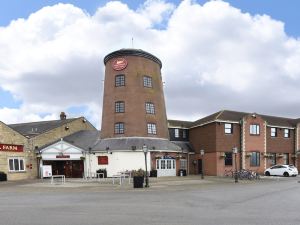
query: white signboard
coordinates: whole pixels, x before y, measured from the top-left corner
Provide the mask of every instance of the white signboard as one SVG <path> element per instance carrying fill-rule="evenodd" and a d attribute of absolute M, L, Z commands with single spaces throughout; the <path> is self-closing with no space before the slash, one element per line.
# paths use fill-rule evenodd
<path fill-rule="evenodd" d="M 52 175 L 52 166 L 50 165 L 43 165 L 42 168 L 42 172 L 43 178 L 47 177 L 51 177 Z"/>

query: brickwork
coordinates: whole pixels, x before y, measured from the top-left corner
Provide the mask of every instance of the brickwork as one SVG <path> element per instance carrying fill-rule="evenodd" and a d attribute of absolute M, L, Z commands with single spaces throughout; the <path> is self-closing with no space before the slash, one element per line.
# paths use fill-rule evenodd
<path fill-rule="evenodd" d="M 206 153 L 212 152 L 216 152 L 216 146 L 217 138 L 216 134 L 217 124 L 215 123 L 211 123 L 206 125 L 193 128 L 190 129 L 190 134 L 189 132 L 190 138 L 190 142 L 197 154 L 202 149 L 204 149 Z"/>
<path fill-rule="evenodd" d="M 123 57 L 128 63 L 127 67 L 121 71 L 117 71 L 113 69 L 112 65 L 116 58 L 112 58 L 106 62 L 105 73 L 105 79 L 103 101 L 101 136 L 102 138 L 121 137 L 156 137 L 169 139 L 169 134 L 168 130 L 162 80 L 160 68 L 160 65 L 156 62 L 147 58 L 136 56 L 124 55 Z M 119 74 L 125 74 L 125 86 L 115 86 L 115 76 Z M 125 112 L 121 113 L 115 113 L 115 101 L 124 101 L 125 105 Z M 125 129 L 123 134 L 115 134 L 114 125 L 120 122 L 124 123 Z M 155 110 L 155 114 L 147 114 L 145 108 L 145 102 L 150 102 L 154 104 Z M 156 124 L 157 134 L 148 134 L 147 127 L 147 123 L 152 123 Z M 152 78 L 152 87 L 144 87 L 143 80 L 144 76 L 148 76 Z"/>
<path fill-rule="evenodd" d="M 34 152 L 33 152 L 28 139 L 17 132 L 13 130 L 4 123 L 0 122 L 0 144 L 7 144 L 20 145 L 24 146 L 23 152 L 14 152 L 0 151 L 0 170 L 7 174 L 7 180 L 16 180 L 32 178 L 36 177 L 37 166 Z M 17 158 L 24 159 L 24 163 L 25 171 L 23 172 L 9 172 L 8 161 L 9 158 Z"/>
<path fill-rule="evenodd" d="M 232 134 L 226 134 L 225 131 L 225 123 L 215 123 L 217 124 L 216 129 L 216 151 L 223 152 L 231 152 L 233 147 L 238 147 L 236 148 L 240 149 L 240 133 L 241 127 L 240 129 L 240 124 L 232 124 L 233 126 L 233 130 Z"/>
<path fill-rule="evenodd" d="M 61 138 L 65 137 L 74 133 L 81 130 L 96 130 L 93 126 L 82 117 L 80 117 L 68 123 L 56 128 L 31 138 L 31 144 L 32 148 L 36 148 L 34 147 L 36 146 L 40 147 L 53 142 Z M 68 129 L 65 128 L 67 127 Z"/>

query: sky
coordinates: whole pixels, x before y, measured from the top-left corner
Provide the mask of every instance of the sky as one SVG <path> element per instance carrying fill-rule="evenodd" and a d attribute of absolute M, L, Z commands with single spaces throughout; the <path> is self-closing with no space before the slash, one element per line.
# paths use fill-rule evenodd
<path fill-rule="evenodd" d="M 100 128 L 101 117 L 104 71 L 103 57 L 111 52 L 123 48 L 137 48 L 150 52 L 162 60 L 162 73 L 168 118 L 193 121 L 223 109 L 295 118 L 300 118 L 300 62 L 300 29 L 297 25 L 300 15 L 296 10 L 300 8 L 300 0 L 231 0 L 225 1 L 187 0 L 107 1 L 102 0 L 88 1 L 84 0 L 62 1 L 11 0 L 0 2 L 0 121 L 8 124 L 34 121 L 58 119 L 60 112 L 65 111 L 69 117 L 85 116 L 95 127 Z"/>

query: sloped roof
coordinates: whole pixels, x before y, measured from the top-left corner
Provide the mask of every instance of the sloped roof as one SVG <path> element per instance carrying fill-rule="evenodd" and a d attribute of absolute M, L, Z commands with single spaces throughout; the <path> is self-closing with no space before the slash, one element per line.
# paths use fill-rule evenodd
<path fill-rule="evenodd" d="M 31 137 L 36 136 L 45 132 L 61 126 L 77 119 L 79 118 L 71 118 L 69 119 L 59 120 L 45 121 L 33 122 L 27 123 L 11 124 L 7 125 L 11 128 L 24 136 Z"/>
<path fill-rule="evenodd" d="M 223 110 L 203 118 L 194 122 L 190 127 L 198 126 L 211 122 L 220 120 L 221 121 L 225 121 L 238 122 L 244 117 L 253 113 L 242 112 L 226 110 Z M 268 125 L 272 126 L 293 127 L 297 124 L 297 120 L 291 118 L 277 117 L 278 116 L 263 115 L 255 113 L 256 114 L 260 116 L 265 120 L 266 120 Z"/>
<path fill-rule="evenodd" d="M 82 149 L 87 150 L 91 149 L 97 144 L 100 139 L 100 131 L 96 130 L 95 131 L 87 130 L 82 130 L 70 135 L 63 138 L 63 140 Z"/>
<path fill-rule="evenodd" d="M 193 122 L 192 121 L 188 121 L 172 120 L 168 120 L 168 127 L 176 127 L 185 128 L 189 128 L 190 126 Z"/>
<path fill-rule="evenodd" d="M 181 149 L 182 148 L 166 139 L 153 138 L 149 138 L 131 137 L 129 138 L 116 138 L 102 139 L 98 141 L 98 142 L 93 148 L 94 151 L 121 150 L 141 150 L 143 146 L 144 145 L 149 146 L 147 147 L 151 150 L 164 150 L 177 151 L 181 151 Z"/>

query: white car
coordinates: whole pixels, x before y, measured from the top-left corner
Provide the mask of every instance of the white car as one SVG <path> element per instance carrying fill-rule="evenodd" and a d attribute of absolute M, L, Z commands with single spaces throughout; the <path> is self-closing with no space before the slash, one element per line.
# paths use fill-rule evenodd
<path fill-rule="evenodd" d="M 265 170 L 264 174 L 267 176 L 286 176 L 284 177 L 292 176 L 296 176 L 298 175 L 298 171 L 296 167 L 292 165 L 275 165 Z"/>

